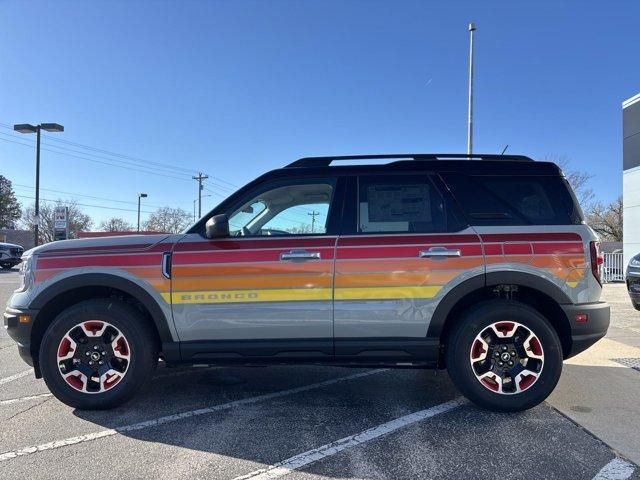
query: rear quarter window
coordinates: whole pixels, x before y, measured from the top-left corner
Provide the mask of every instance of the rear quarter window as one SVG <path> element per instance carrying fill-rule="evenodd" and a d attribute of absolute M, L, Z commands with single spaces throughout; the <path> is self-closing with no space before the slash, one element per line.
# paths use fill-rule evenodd
<path fill-rule="evenodd" d="M 566 180 L 559 176 L 540 176 L 482 175 L 446 174 L 442 176 L 465 213 L 471 225 L 572 225 L 582 223 L 582 214 Z"/>

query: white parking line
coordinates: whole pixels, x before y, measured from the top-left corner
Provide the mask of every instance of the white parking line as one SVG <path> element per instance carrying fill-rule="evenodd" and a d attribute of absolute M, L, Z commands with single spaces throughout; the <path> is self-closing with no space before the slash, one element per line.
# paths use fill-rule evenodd
<path fill-rule="evenodd" d="M 28 369 L 30 370 L 23 371 L 8 377 L 2 378 L 0 378 L 0 385 L 2 385 L 27 376 L 33 373 L 33 369 Z"/>
<path fill-rule="evenodd" d="M 399 418 L 322 446 L 299 454 L 277 463 L 235 478 L 232 480 L 265 480 L 279 478 L 310 464 L 336 454 L 342 451 L 362 444 L 412 424 L 452 410 L 467 402 L 462 399 L 458 398 Z"/>
<path fill-rule="evenodd" d="M 53 395 L 50 393 L 45 393 L 41 394 L 15 398 L 4 400 L 0 400 L 0 406 L 10 405 L 39 399 L 51 397 Z"/>
<path fill-rule="evenodd" d="M 635 467 L 630 463 L 620 458 L 616 457 L 604 466 L 592 480 L 626 480 L 633 474 Z"/>
<path fill-rule="evenodd" d="M 119 427 L 54 441 L 35 446 L 30 446 L 0 454 L 0 462 L 7 461 L 18 457 L 32 454 L 43 451 L 61 448 L 67 446 L 87 442 L 114 435 L 154 427 L 184 419 L 195 417 L 255 403 L 295 394 L 347 381 L 361 378 L 386 371 L 386 369 L 376 369 L 338 378 L 294 388 L 242 399 L 223 404 L 184 412 Z"/>

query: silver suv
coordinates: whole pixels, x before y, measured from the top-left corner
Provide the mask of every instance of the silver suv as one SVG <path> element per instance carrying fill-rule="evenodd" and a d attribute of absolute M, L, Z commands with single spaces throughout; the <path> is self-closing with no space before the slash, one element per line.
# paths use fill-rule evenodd
<path fill-rule="evenodd" d="M 8 243 L 4 243 L 0 242 L 0 268 L 5 269 L 10 269 L 22 262 L 21 258 L 24 252 L 23 246 Z"/>
<path fill-rule="evenodd" d="M 405 154 L 358 157 L 305 158 L 259 177 L 229 197 L 182 234 L 99 238 L 56 242 L 25 252 L 21 286 L 9 301 L 4 323 L 26 360 L 59 400 L 78 408 L 107 408 L 127 401 L 150 375 L 160 356 L 166 363 L 253 364 L 323 364 L 368 367 L 445 368 L 461 392 L 480 406 L 499 411 L 523 410 L 539 403 L 551 393 L 560 377 L 563 360 L 585 349 L 605 335 L 609 324 L 609 306 L 601 300 L 597 235 L 586 224 L 567 181 L 556 165 L 518 156 Z M 334 165 L 346 159 L 357 165 Z M 371 164 L 383 158 L 388 164 Z"/>

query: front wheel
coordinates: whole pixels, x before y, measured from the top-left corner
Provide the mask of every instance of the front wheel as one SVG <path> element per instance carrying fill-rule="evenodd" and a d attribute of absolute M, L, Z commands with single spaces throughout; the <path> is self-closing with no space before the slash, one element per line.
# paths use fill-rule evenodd
<path fill-rule="evenodd" d="M 495 300 L 482 303 L 466 311 L 452 331 L 446 346 L 446 358 L 448 371 L 454 383 L 467 398 L 476 404 L 490 410 L 505 412 L 525 410 L 539 404 L 553 391 L 561 375 L 563 357 L 561 345 L 557 333 L 545 318 L 533 308 L 519 302 L 503 300 Z"/>
<path fill-rule="evenodd" d="M 82 302 L 69 308 L 58 315 L 45 332 L 40 348 L 39 358 L 42 375 L 49 389 L 59 400 L 72 407 L 83 409 L 101 409 L 114 407 L 129 400 L 154 370 L 158 357 L 158 347 L 150 326 L 138 310 L 128 304 L 113 299 L 95 299 Z"/>

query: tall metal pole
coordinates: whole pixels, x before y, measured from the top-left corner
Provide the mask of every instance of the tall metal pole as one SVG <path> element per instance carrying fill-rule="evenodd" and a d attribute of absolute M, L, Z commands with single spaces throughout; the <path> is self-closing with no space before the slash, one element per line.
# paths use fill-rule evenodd
<path fill-rule="evenodd" d="M 474 56 L 474 33 L 476 29 L 475 23 L 471 22 L 468 27 L 470 34 L 469 63 L 469 74 L 468 97 L 468 136 L 467 134 L 468 145 L 467 152 L 469 155 L 473 153 L 473 78 Z"/>
<path fill-rule="evenodd" d="M 36 174 L 35 197 L 35 216 L 34 235 L 35 237 L 34 242 L 35 246 L 39 246 L 39 225 L 40 221 L 39 210 L 39 189 L 40 167 L 40 156 L 41 134 L 41 126 L 38 124 L 36 133 L 37 135 L 36 162 Z"/>
<path fill-rule="evenodd" d="M 140 219 L 141 201 L 141 197 L 142 196 L 138 195 L 138 201 L 137 220 L 137 231 L 139 234 L 140 230 Z"/>

